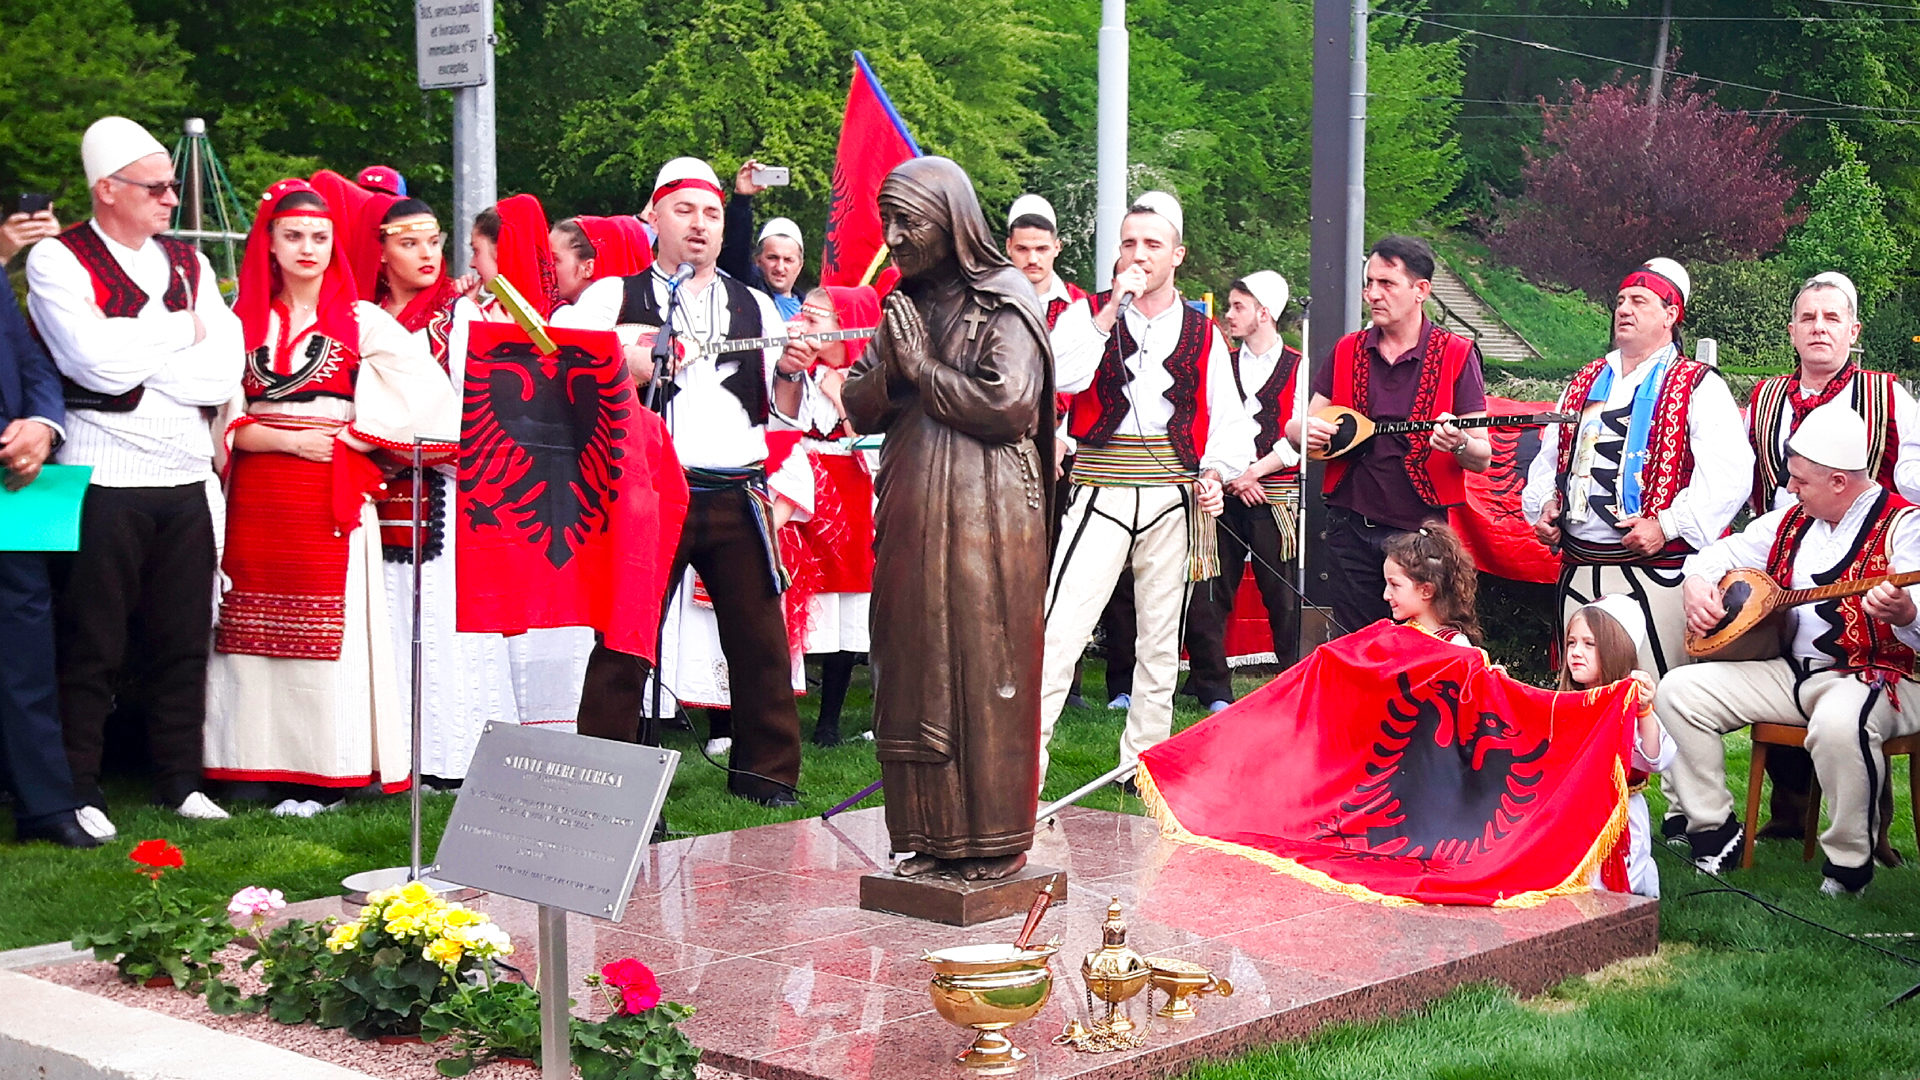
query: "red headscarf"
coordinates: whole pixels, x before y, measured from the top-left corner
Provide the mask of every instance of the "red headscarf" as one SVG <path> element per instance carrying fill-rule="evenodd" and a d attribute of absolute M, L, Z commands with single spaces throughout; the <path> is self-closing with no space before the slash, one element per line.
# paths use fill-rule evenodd
<path fill-rule="evenodd" d="M 262 206 L 253 223 L 245 249 L 234 310 L 242 325 L 244 346 L 249 353 L 264 345 L 277 345 L 269 340 L 270 316 L 282 286 L 282 275 L 271 253 L 271 232 L 274 221 L 281 217 L 329 217 L 334 225 L 335 249 L 324 272 L 317 312 L 316 331 L 357 353 L 359 342 L 358 324 L 354 306 L 358 295 L 347 259 L 341 256 L 340 241 L 349 231 L 338 209 L 330 204 L 326 209 L 299 208 L 281 214 L 279 208 L 289 194 L 302 191 L 320 194 L 305 180 L 291 178 L 278 181 L 261 197 Z M 283 313 L 281 334 L 289 336 L 299 328 L 286 326 Z"/>
<path fill-rule="evenodd" d="M 559 304 L 553 256 L 546 215 L 538 199 L 531 194 L 520 194 L 500 201 L 495 208 L 501 220 L 501 228 L 497 248 L 497 268 L 544 320 Z"/>
<path fill-rule="evenodd" d="M 595 267 L 592 280 L 596 281 L 609 277 L 624 277 L 642 272 L 652 264 L 653 254 L 644 230 L 638 220 L 630 215 L 602 216 L 581 215 L 574 219 L 586 233 L 596 252 Z"/>
<path fill-rule="evenodd" d="M 856 329 L 878 326 L 881 300 L 878 291 L 872 286 L 826 286 L 840 329 Z M 857 338 L 846 341 L 846 365 L 850 367 L 859 360 L 872 338 Z"/>
<path fill-rule="evenodd" d="M 1685 299 L 1678 284 L 1649 267 L 1642 266 L 1627 274 L 1616 291 L 1616 295 L 1630 287 L 1644 287 L 1651 291 L 1669 306 L 1679 309 L 1680 313 L 1676 323 L 1684 320 Z"/>
<path fill-rule="evenodd" d="M 381 268 L 382 247 L 378 230 L 379 222 L 400 197 L 369 190 L 330 170 L 322 170 L 312 175 L 311 186 L 326 202 L 339 226 L 335 239 L 336 258 L 344 258 L 357 287 L 359 299 L 377 303 Z"/>

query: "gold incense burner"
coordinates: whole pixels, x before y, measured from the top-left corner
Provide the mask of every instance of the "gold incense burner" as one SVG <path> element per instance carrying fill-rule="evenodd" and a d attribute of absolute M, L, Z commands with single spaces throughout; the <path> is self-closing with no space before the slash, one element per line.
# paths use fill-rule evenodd
<path fill-rule="evenodd" d="M 1234 989 L 1228 980 L 1216 977 L 1205 965 L 1177 958 L 1155 957 L 1148 959 L 1151 986 L 1169 998 L 1156 1015 L 1170 1021 L 1188 1021 L 1196 1018 L 1197 1014 L 1190 999 L 1209 994 L 1230 997 Z"/>
<path fill-rule="evenodd" d="M 1002 943 L 962 946 L 922 954 L 921 960 L 932 965 L 935 972 L 928 989 L 936 1010 L 950 1023 L 979 1032 L 974 1042 L 955 1059 L 957 1063 L 987 1075 L 1002 1075 L 1016 1071 L 1028 1055 L 1010 1041 L 1003 1030 L 1030 1019 L 1043 1009 L 1051 995 L 1052 973 L 1048 963 L 1059 947 L 1056 943 L 1027 948 Z"/>
<path fill-rule="evenodd" d="M 1144 1042 L 1144 1033 L 1120 1007 L 1147 987 L 1153 972 L 1146 960 L 1125 944 L 1127 930 L 1118 898 L 1114 897 L 1110 903 L 1102 934 L 1102 947 L 1084 957 L 1081 970 L 1087 993 L 1087 1022 L 1070 1021 L 1054 1042 L 1084 1052 L 1100 1053 L 1137 1047 Z M 1107 1004 L 1104 1017 L 1095 1018 L 1093 1002 L 1097 999 Z"/>

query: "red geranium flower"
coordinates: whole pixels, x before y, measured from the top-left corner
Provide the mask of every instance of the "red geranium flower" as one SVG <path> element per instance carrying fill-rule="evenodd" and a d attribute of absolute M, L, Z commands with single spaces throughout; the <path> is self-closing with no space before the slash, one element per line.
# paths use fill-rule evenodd
<path fill-rule="evenodd" d="M 140 843 L 128 854 L 130 860 L 158 871 L 183 867 L 183 859 L 181 851 L 163 839 L 150 839 Z"/>
<path fill-rule="evenodd" d="M 651 1009 L 659 1004 L 662 995 L 655 976 L 647 966 L 632 957 L 613 962 L 603 967 L 601 974 L 606 983 L 619 991 L 622 999 L 622 1011 L 628 1014 L 637 1014 Z"/>

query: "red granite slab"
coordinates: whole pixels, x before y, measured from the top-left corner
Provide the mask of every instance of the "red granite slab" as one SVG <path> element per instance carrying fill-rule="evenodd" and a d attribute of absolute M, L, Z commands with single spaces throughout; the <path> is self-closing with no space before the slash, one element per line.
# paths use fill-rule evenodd
<path fill-rule="evenodd" d="M 1329 1023 L 1367 1019 L 1411 1010 L 1466 982 L 1495 981 L 1529 994 L 1624 957 L 1652 952 L 1657 943 L 1657 903 L 1637 897 L 1590 893 L 1513 911 L 1458 907 L 1384 907 L 1320 891 L 1234 855 L 1165 842 L 1151 820 L 1072 807 L 1038 836 L 1032 858 L 1069 870 L 1068 901 L 1049 912 L 1041 936 L 1060 938 L 1053 997 L 1038 1017 L 1008 1032 L 1032 1056 L 1020 1075 L 1040 1080 L 1099 1076 L 1102 1080 L 1171 1075 L 1202 1059 L 1231 1056 L 1265 1043 L 1303 1036 Z M 671 842 L 652 848 L 622 923 L 569 917 L 569 973 L 575 980 L 613 960 L 632 955 L 655 968 L 668 997 L 697 1007 L 685 1030 L 720 1068 L 774 1080 L 962 1080 L 951 1060 L 971 1039 L 932 1010 L 921 952 L 952 945 L 1013 939 L 1019 917 L 958 929 L 857 908 L 857 878 L 890 862 L 882 809 L 848 813 L 827 824 L 811 819 Z M 1126 1054 L 1084 1055 L 1050 1043 L 1066 1022 L 1087 1014 L 1079 960 L 1098 945 L 1107 903 L 1118 896 L 1130 926 L 1129 943 L 1143 954 L 1175 956 L 1205 964 L 1235 984 L 1234 996 L 1200 998 L 1197 1019 L 1182 1025 L 1151 1018 L 1139 998 L 1133 1015 L 1150 1023 L 1147 1045 Z M 537 962 L 533 908 L 505 897 L 472 900 L 516 939 L 515 965 L 531 974 Z M 295 906 L 309 919 L 338 908 L 337 900 Z M 597 1008 L 582 992 L 578 1012 Z"/>

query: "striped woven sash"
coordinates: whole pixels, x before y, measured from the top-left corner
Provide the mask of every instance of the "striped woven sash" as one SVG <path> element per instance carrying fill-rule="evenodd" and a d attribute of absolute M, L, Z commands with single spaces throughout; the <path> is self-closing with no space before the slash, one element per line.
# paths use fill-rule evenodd
<path fill-rule="evenodd" d="M 1091 487 L 1193 486 L 1198 477 L 1184 472 L 1168 436 L 1134 436 L 1114 434 L 1103 447 L 1082 443 L 1076 454 L 1072 476 L 1073 484 Z M 1219 576 L 1220 571 L 1215 518 L 1199 511 L 1193 494 L 1183 492 L 1188 528 L 1188 580 L 1196 582 Z"/>

